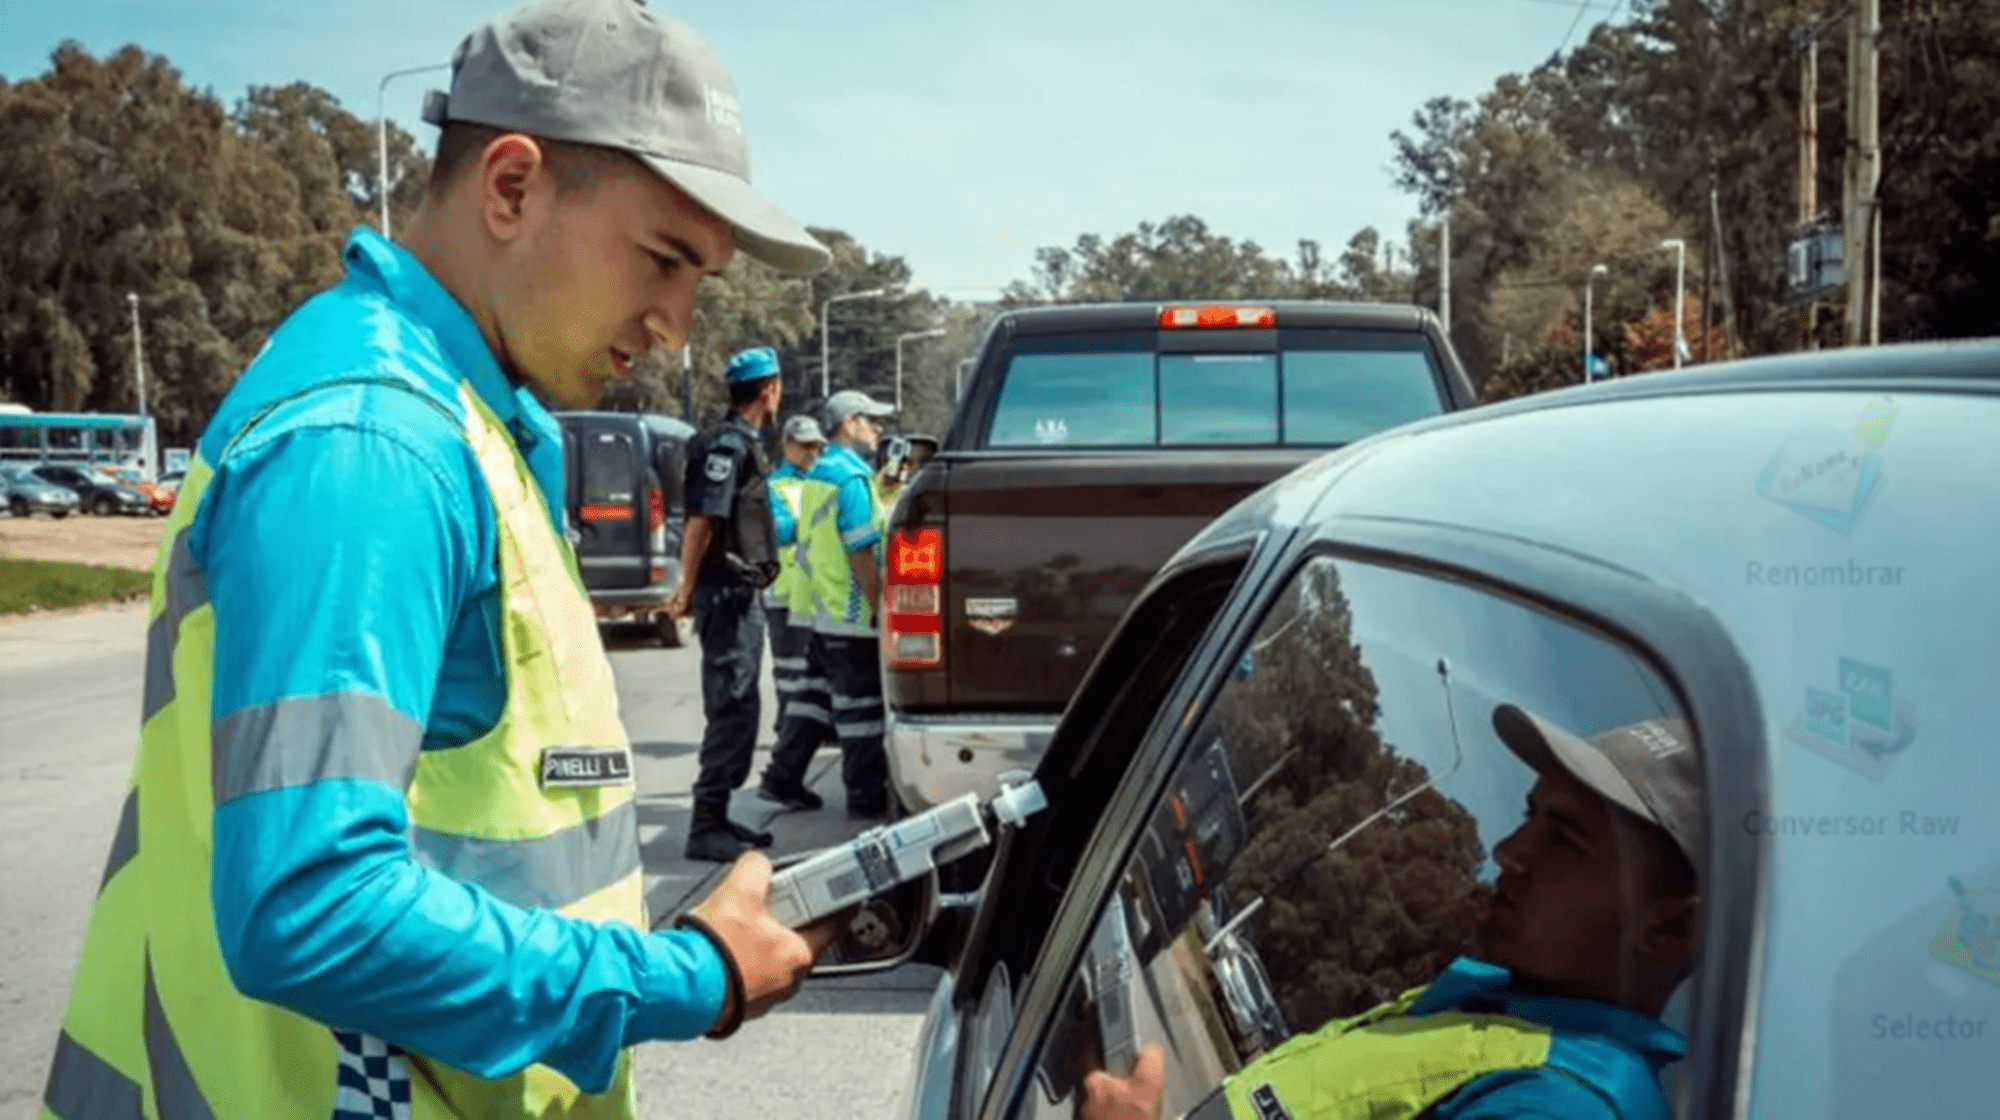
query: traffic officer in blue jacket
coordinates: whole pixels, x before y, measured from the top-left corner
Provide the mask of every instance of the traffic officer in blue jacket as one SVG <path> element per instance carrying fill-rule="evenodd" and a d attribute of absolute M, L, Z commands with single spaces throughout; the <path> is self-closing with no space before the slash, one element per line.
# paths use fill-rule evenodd
<path fill-rule="evenodd" d="M 346 241 L 341 279 L 287 316 L 204 428 L 159 556 L 137 756 L 54 1052 L 40 1115 L 325 1120 L 329 1117 L 634 1119 L 631 1047 L 652 1040 L 725 1035 L 797 986 L 830 931 L 801 938 L 768 912 L 769 862 L 750 853 L 682 928 L 651 930 L 644 902 L 636 784 L 611 672 L 565 540 L 562 431 L 548 408 L 586 409 L 647 350 L 685 344 L 699 285 L 740 252 L 795 275 L 824 267 L 827 251 L 752 189 L 734 85 L 711 46 L 685 24 L 634 0 L 546 0 L 488 19 L 456 49 L 448 93 L 433 94 L 424 115 L 442 130 L 423 207 L 394 243 L 361 226 Z"/>
<path fill-rule="evenodd" d="M 702 654 L 702 689 L 705 723 L 685 854 L 689 858 L 729 863 L 750 848 L 769 847 L 773 836 L 728 818 L 729 797 L 749 776 L 759 720 L 759 681 L 765 633 L 762 593 L 778 576 L 779 564 L 762 431 L 777 414 L 783 392 L 777 353 L 769 347 L 755 347 L 733 354 L 724 373 L 731 409 L 719 424 L 701 433 L 689 444 L 684 489 L 686 512 L 679 581 L 668 607 L 678 617 L 692 611 Z"/>

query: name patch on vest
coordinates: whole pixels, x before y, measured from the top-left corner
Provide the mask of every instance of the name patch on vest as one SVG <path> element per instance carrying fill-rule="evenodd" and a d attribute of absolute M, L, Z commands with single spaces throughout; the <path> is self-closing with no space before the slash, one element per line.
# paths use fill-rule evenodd
<path fill-rule="evenodd" d="M 597 787 L 629 784 L 632 780 L 630 752 L 625 747 L 607 748 L 548 748 L 543 751 L 541 761 L 541 785 L 546 788 L 573 787 Z"/>
<path fill-rule="evenodd" d="M 1254 1087 L 1249 1094 L 1249 1100 L 1257 1112 L 1259 1120 L 1294 1120 L 1293 1116 L 1277 1095 L 1272 1085 L 1267 1082 Z"/>

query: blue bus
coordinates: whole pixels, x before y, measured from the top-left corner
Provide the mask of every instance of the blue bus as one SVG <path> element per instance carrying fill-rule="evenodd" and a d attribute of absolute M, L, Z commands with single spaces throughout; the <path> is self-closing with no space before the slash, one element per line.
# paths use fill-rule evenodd
<path fill-rule="evenodd" d="M 135 468 L 149 481 L 157 476 L 157 437 L 153 418 L 119 414 L 33 412 L 11 407 L 0 407 L 0 462 L 105 464 Z"/>

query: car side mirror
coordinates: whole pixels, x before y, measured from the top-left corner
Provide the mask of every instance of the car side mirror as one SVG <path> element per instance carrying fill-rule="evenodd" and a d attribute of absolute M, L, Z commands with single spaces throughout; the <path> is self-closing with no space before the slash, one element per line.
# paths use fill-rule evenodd
<path fill-rule="evenodd" d="M 869 897 L 853 913 L 841 933 L 813 969 L 812 975 L 820 977 L 871 974 L 899 967 L 914 956 L 935 922 L 940 902 L 935 872 Z"/>

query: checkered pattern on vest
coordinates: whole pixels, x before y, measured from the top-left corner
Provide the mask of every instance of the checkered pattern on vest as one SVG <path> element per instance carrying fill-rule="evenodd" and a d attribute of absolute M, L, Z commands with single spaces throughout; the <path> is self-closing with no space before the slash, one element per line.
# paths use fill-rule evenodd
<path fill-rule="evenodd" d="M 333 1034 L 340 1047 L 340 1064 L 332 1120 L 411 1120 L 411 1082 L 408 1062 L 402 1049 L 361 1033 L 334 1030 Z"/>

